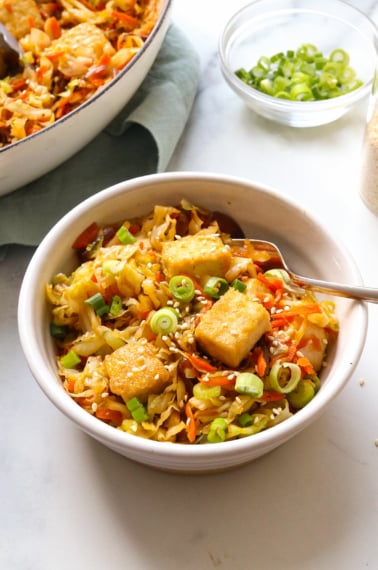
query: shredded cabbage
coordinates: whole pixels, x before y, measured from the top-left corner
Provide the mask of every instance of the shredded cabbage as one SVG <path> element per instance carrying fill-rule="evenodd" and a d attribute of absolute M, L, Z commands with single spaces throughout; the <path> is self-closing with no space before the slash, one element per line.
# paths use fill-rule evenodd
<path fill-rule="evenodd" d="M 66 391 L 86 411 L 115 428 L 134 435 L 158 441 L 191 444 L 206 443 L 213 419 L 222 418 L 226 423 L 225 441 L 248 436 L 273 427 L 297 412 L 290 402 L 290 393 L 298 385 L 290 381 L 290 370 L 295 368 L 301 379 L 312 385 L 314 396 L 320 386 L 318 376 L 325 365 L 329 342 L 336 339 L 338 327 L 334 304 L 328 300 L 321 300 L 278 276 L 271 280 L 264 276 L 264 264 L 269 261 L 269 252 L 255 251 L 248 242 L 245 247 L 235 246 L 219 225 L 214 214 L 183 201 L 182 205 L 175 207 L 157 206 L 145 216 L 98 228 L 97 235 L 86 243 L 84 230 L 77 248 L 79 262 L 71 274 L 58 273 L 46 287 L 52 323 L 65 331 L 56 338 L 58 371 Z M 236 393 L 235 380 L 239 371 L 257 375 L 264 384 L 263 394 L 258 397 Z M 178 325 L 170 334 L 154 333 L 150 325 L 153 315 L 165 306 L 175 311 Z M 189 276 L 195 284 L 195 296 L 188 301 L 174 299 L 168 281 L 175 274 Z M 229 288 L 218 301 L 203 293 L 203 284 L 214 274 L 229 281 Z M 148 421 L 136 422 L 125 404 L 134 397 L 146 411 Z M 69 370 L 62 365 L 61 356 L 72 350 L 80 357 L 80 364 Z M 137 241 L 126 245 L 120 243 L 116 232 L 121 225 L 127 227 Z M 85 300 L 96 294 L 101 294 L 105 305 L 100 314 Z M 272 369 L 281 368 L 279 391 L 272 385 Z M 108 309 L 114 296 L 122 300 L 115 316 Z M 242 291 L 233 288 L 232 281 L 236 277 L 246 285 Z M 252 418 L 248 426 L 239 424 L 239 418 L 246 413 Z M 208 236 L 213 236 L 212 248 L 202 248 Z M 219 386 L 217 390 L 195 389 L 199 382 L 206 387 Z M 222 307 L 222 320 L 216 318 L 218 307 Z"/>

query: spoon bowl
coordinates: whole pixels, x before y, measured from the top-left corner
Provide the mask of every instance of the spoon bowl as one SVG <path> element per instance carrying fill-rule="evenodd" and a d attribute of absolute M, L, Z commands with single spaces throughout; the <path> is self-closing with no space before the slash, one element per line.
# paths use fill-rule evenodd
<path fill-rule="evenodd" d="M 270 256 L 264 264 L 264 269 L 275 268 L 279 267 L 285 269 L 294 283 L 300 287 L 329 295 L 333 295 L 375 303 L 378 303 L 378 289 L 337 283 L 306 277 L 293 272 L 288 266 L 279 248 L 273 243 L 268 241 L 253 239 L 247 239 L 232 238 L 233 244 L 242 246 L 247 242 L 253 245 L 254 249 L 266 251 Z"/>
<path fill-rule="evenodd" d="M 20 58 L 22 54 L 22 49 L 18 42 L 11 32 L 0 22 L 0 80 L 8 75 L 14 75 L 22 71 L 23 67 Z"/>

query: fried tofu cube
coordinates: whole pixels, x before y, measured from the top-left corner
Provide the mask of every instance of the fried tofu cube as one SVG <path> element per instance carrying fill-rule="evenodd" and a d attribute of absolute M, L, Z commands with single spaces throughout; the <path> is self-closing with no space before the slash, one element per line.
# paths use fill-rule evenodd
<path fill-rule="evenodd" d="M 202 315 L 200 322 L 195 331 L 195 338 L 202 349 L 212 357 L 219 360 L 229 367 L 236 369 L 264 333 L 270 330 L 270 317 L 268 311 L 259 303 L 253 300 L 249 295 L 230 288 L 207 312 Z"/>
<path fill-rule="evenodd" d="M 43 23 L 37 3 L 33 0 L 12 0 L 12 3 L 7 0 L 0 0 L 0 22 L 5 25 L 8 30 L 18 39 L 22 38 L 30 32 L 30 22 L 33 21 L 33 26 L 42 30 Z"/>
<path fill-rule="evenodd" d="M 157 351 L 155 347 L 143 339 L 138 340 L 132 340 L 112 353 L 106 356 L 104 361 L 106 370 L 109 377 L 109 384 L 112 392 L 120 396 L 126 401 L 134 397 L 143 398 L 149 394 L 158 393 L 169 383 L 169 373 L 161 361 L 156 355 Z"/>
<path fill-rule="evenodd" d="M 199 279 L 205 276 L 223 276 L 230 266 L 232 257 L 230 249 L 227 245 L 225 245 L 219 236 L 212 234 L 197 234 L 192 236 L 187 236 L 174 241 L 169 241 L 164 243 L 162 249 L 162 261 L 165 272 L 169 278 L 175 275 L 187 274 Z"/>

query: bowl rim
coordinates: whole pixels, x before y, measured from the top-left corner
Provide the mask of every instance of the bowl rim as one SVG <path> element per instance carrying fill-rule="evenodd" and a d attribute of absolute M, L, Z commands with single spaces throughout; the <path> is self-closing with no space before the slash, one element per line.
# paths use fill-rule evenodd
<path fill-rule="evenodd" d="M 238 22 L 253 6 L 266 3 L 266 0 L 255 0 L 238 9 L 226 23 L 220 36 L 218 42 L 218 54 L 221 65 L 221 70 L 226 80 L 233 89 L 246 99 L 253 100 L 267 107 L 275 108 L 276 111 L 288 113 L 295 111 L 301 110 L 303 114 L 323 110 L 329 110 L 343 106 L 351 105 L 358 100 L 373 92 L 374 84 L 374 76 L 367 80 L 359 87 L 352 91 L 334 98 L 316 101 L 297 101 L 282 99 L 263 93 L 251 86 L 247 85 L 235 75 L 235 72 L 229 66 L 227 57 L 228 41 L 229 41 L 228 34 L 238 23 Z M 365 13 L 357 7 L 348 3 L 343 0 L 331 0 L 336 4 L 340 5 L 363 18 L 375 37 L 377 43 L 376 50 L 378 53 L 378 27 L 372 19 Z M 293 6 L 292 11 L 298 12 L 302 7 L 299 1 L 299 5 Z M 304 0 L 303 9 L 306 10 L 306 3 Z M 378 63 L 376 63 L 376 73 L 378 73 Z M 314 12 L 314 8 L 310 11 Z"/>
<path fill-rule="evenodd" d="M 44 128 L 4 147 L 0 148 L 0 155 L 12 150 L 27 143 L 31 140 L 38 138 L 46 132 L 52 130 L 57 126 L 72 118 L 95 101 L 105 95 L 112 86 L 119 82 L 126 73 L 138 63 L 148 49 L 154 38 L 158 33 L 164 22 L 173 3 L 173 0 L 162 0 L 164 3 L 158 18 L 151 32 L 148 36 L 142 48 L 126 65 L 114 78 L 96 91 L 92 96 L 77 107 L 68 113 Z"/>
<path fill-rule="evenodd" d="M 188 172 L 183 171 L 151 174 L 118 183 L 103 190 L 81 202 L 58 221 L 46 235 L 34 253 L 24 275 L 19 294 L 17 314 L 19 337 L 25 358 L 34 378 L 44 393 L 57 408 L 84 431 L 101 442 L 131 458 L 136 454 L 143 455 L 147 453 L 165 460 L 200 460 L 208 459 L 209 464 L 226 459 L 232 460 L 236 456 L 244 456 L 263 447 L 270 449 L 287 440 L 310 424 L 324 412 L 325 404 L 333 400 L 344 387 L 356 367 L 363 349 L 367 332 L 367 304 L 360 301 L 351 301 L 354 307 L 356 324 L 361 334 L 354 345 L 354 353 L 348 354 L 348 361 L 343 368 L 335 371 L 335 377 L 330 383 L 327 390 L 320 390 L 317 395 L 305 408 L 281 423 L 253 436 L 214 445 L 207 443 L 195 446 L 153 441 L 123 432 L 102 422 L 78 406 L 62 388 L 60 392 L 52 381 L 46 362 L 37 362 L 35 357 L 38 352 L 38 345 L 33 329 L 33 296 L 42 291 L 39 281 L 39 267 L 43 265 L 51 252 L 51 245 L 85 212 L 112 197 L 142 190 L 147 185 L 153 185 L 157 182 L 179 182 L 183 179 L 200 182 L 204 181 L 219 182 L 245 187 L 272 196 L 297 210 L 301 209 L 298 202 L 270 187 L 255 181 L 235 176 L 209 172 Z M 346 258 L 357 283 L 361 283 L 362 279 L 358 267 L 345 247 L 337 238 L 333 237 L 324 225 L 310 213 L 307 218 L 314 222 Z"/>

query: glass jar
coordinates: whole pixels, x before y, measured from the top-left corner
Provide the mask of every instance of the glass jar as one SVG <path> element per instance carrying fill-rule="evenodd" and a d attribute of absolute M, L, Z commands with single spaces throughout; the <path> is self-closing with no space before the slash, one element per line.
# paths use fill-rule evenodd
<path fill-rule="evenodd" d="M 361 183 L 360 190 L 361 198 L 369 209 L 378 216 L 378 114 L 377 93 L 376 91 L 372 98 L 364 137 L 361 172 Z"/>

